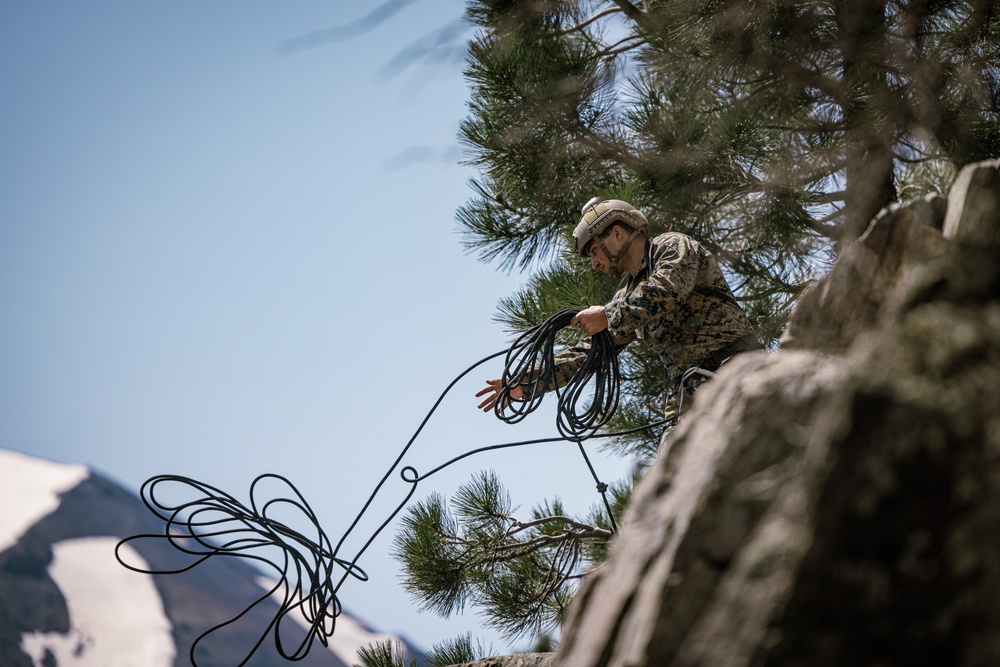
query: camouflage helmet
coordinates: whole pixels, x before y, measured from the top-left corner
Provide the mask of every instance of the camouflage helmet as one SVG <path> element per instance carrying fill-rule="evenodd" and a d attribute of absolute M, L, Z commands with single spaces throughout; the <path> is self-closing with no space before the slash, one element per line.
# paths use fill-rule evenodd
<path fill-rule="evenodd" d="M 577 252 L 583 257 L 587 257 L 585 249 L 589 241 L 597 237 L 613 223 L 618 222 L 626 224 L 636 232 L 648 235 L 649 227 L 648 220 L 640 211 L 630 204 L 624 201 L 615 199 L 605 201 L 598 197 L 594 197 L 582 208 L 582 217 L 573 233 Z"/>

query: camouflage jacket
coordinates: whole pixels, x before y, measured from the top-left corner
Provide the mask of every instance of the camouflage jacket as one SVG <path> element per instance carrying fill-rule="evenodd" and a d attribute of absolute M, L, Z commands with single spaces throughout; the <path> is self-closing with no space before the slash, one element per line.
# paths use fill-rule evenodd
<path fill-rule="evenodd" d="M 605 308 L 609 332 L 619 350 L 638 339 L 659 355 L 666 368 L 668 381 L 671 388 L 686 369 L 702 364 L 711 354 L 738 339 L 754 332 L 745 314 L 736 301 L 713 255 L 695 240 L 681 233 L 669 232 L 646 241 L 645 258 L 635 276 L 627 276 Z M 556 356 L 556 381 L 561 387 L 573 376 L 585 358 L 590 345 L 589 337 Z"/>

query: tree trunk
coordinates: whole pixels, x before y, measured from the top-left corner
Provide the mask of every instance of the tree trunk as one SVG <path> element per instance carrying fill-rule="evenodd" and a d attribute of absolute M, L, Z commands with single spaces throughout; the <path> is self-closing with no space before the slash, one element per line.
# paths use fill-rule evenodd
<path fill-rule="evenodd" d="M 890 115 L 885 103 L 888 99 L 882 37 L 886 31 L 885 1 L 837 0 L 836 9 L 843 66 L 842 79 L 843 85 L 842 104 L 846 141 L 845 221 L 840 240 L 842 244 L 858 238 L 878 212 L 896 199 Z"/>

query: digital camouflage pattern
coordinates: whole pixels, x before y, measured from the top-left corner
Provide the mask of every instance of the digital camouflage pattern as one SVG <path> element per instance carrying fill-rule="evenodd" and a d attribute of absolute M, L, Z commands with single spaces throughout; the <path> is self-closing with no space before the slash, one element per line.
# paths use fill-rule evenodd
<path fill-rule="evenodd" d="M 636 340 L 640 340 L 659 355 L 666 368 L 668 388 L 672 390 L 687 368 L 700 365 L 712 354 L 737 339 L 754 333 L 745 313 L 736 301 L 713 255 L 694 239 L 678 232 L 669 232 L 646 241 L 646 256 L 637 274 L 619 288 L 605 307 L 610 333 L 619 350 Z M 556 382 L 561 388 L 571 379 L 586 357 L 591 343 L 589 337 L 556 356 Z M 549 381 L 546 391 L 553 389 Z"/>

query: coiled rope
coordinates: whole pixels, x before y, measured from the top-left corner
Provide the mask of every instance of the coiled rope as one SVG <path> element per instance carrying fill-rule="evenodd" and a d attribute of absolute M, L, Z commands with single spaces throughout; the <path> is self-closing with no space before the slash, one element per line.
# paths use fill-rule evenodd
<path fill-rule="evenodd" d="M 506 356 L 499 399 L 494 408 L 495 414 L 504 421 L 511 424 L 519 422 L 539 406 L 547 388 L 554 386 L 558 400 L 557 415 L 557 430 L 564 439 L 577 442 L 592 436 L 609 421 L 618 407 L 620 391 L 619 362 L 613 339 L 606 330 L 595 334 L 582 365 L 563 388 L 556 384 L 556 337 L 560 329 L 566 327 L 579 311 L 569 309 L 557 313 L 544 322 L 521 335 L 510 348 Z M 521 388 L 523 393 L 519 399 L 510 395 L 515 388 Z M 588 402 L 584 400 L 592 384 L 594 397 Z"/>
<path fill-rule="evenodd" d="M 478 453 L 507 448 L 570 441 L 576 442 L 601 495 L 613 530 L 618 528 L 607 495 L 608 486 L 600 480 L 584 448 L 583 440 L 619 436 L 657 427 L 667 420 L 616 433 L 597 434 L 618 407 L 620 387 L 617 351 L 607 331 L 592 336 L 590 349 L 580 369 L 563 388 L 556 385 L 555 345 L 558 331 L 567 326 L 578 311 L 564 310 L 521 335 L 509 349 L 484 357 L 458 375 L 444 390 L 377 485 L 338 543 L 333 547 L 308 503 L 287 478 L 272 474 L 259 475 L 251 484 L 249 507 L 219 489 L 190 478 L 171 475 L 156 476 L 143 483 L 140 496 L 148 509 L 166 524 L 163 534 L 139 534 L 120 541 L 116 548 L 116 559 L 129 570 L 151 574 L 171 574 L 184 572 L 213 556 L 229 556 L 262 563 L 277 573 L 276 584 L 234 618 L 214 626 L 197 637 L 190 648 L 191 664 L 197 667 L 196 650 L 200 643 L 216 632 L 240 620 L 265 599 L 276 598 L 280 608 L 237 667 L 243 667 L 273 631 L 277 653 L 289 661 L 306 658 L 315 638 L 327 647 L 342 609 L 337 593 L 349 577 L 367 582 L 368 576 L 357 564 L 362 555 L 411 499 L 419 483 L 452 464 Z M 518 423 L 539 406 L 546 386 L 555 386 L 558 397 L 557 437 L 533 439 L 481 447 L 459 455 L 421 475 L 411 465 L 399 469 L 400 478 L 411 486 L 403 499 L 350 560 L 339 556 L 341 549 L 450 390 L 473 369 L 502 355 L 506 355 L 500 399 L 496 405 L 496 415 L 508 423 Z M 128 563 L 122 547 L 138 540 L 165 540 L 175 549 L 194 558 L 189 565 L 171 570 Z M 289 641 L 295 634 L 285 622 L 291 612 L 299 612 L 308 629 L 298 640 Z M 267 500 L 260 490 L 265 481 L 287 486 L 288 495 Z M 298 531 L 275 515 L 290 512 L 307 525 L 308 535 Z M 164 484 L 176 488 L 186 500 L 170 503 L 157 494 Z M 515 386 L 527 388 L 520 399 L 509 395 Z M 587 402 L 587 388 L 593 385 L 593 397 Z"/>
<path fill-rule="evenodd" d="M 287 660 L 300 660 L 307 655 L 316 638 L 326 647 L 342 609 L 333 582 L 339 570 L 362 581 L 368 581 L 367 574 L 353 563 L 337 558 L 315 514 L 297 489 L 284 477 L 273 473 L 257 476 L 250 488 L 250 505 L 246 506 L 219 489 L 186 477 L 161 474 L 143 483 L 140 495 L 147 508 L 165 523 L 164 533 L 135 535 L 120 541 L 115 550 L 116 557 L 123 566 L 133 571 L 152 574 L 175 574 L 187 571 L 213 556 L 223 555 L 250 560 L 267 566 L 278 575 L 271 588 L 248 605 L 240 614 L 201 633 L 192 644 L 189 654 L 192 665 L 197 665 L 196 652 L 200 643 L 214 633 L 237 622 L 266 600 L 277 599 L 280 608 L 238 665 L 244 666 L 273 630 L 277 652 Z M 129 563 L 122 551 L 123 546 L 144 539 L 165 540 L 176 550 L 193 557 L 192 561 L 183 567 L 168 569 L 142 567 Z M 269 499 L 259 489 L 270 480 L 280 484 L 288 495 Z M 308 536 L 290 527 L 277 516 L 284 518 L 295 515 L 296 523 L 306 523 L 310 528 Z M 180 493 L 186 499 L 177 501 L 163 500 L 157 491 L 164 486 L 173 486 L 173 495 Z M 298 612 L 307 629 L 302 633 L 302 622 L 285 623 L 293 612 Z"/>

